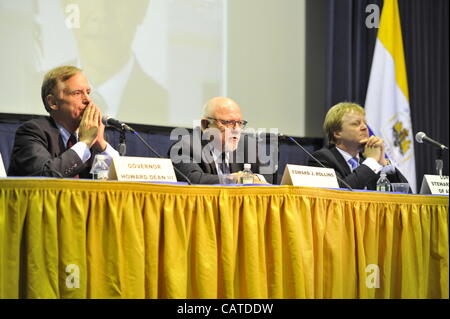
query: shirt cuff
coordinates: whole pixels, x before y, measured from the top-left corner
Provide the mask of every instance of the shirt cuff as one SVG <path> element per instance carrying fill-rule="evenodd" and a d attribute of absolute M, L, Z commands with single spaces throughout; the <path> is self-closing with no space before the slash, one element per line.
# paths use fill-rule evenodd
<path fill-rule="evenodd" d="M 79 157 L 84 164 L 91 156 L 91 152 L 86 143 L 82 142 L 78 142 L 72 146 L 71 149 L 76 152 Z"/>
<path fill-rule="evenodd" d="M 89 148 L 88 148 L 86 143 L 82 142 L 78 142 L 72 146 L 71 149 L 76 152 L 79 157 L 83 163 L 87 162 L 91 156 L 91 153 Z M 99 154 L 106 155 L 107 155 L 112 158 L 120 156 L 120 155 L 108 142 L 107 145 L 106 149 L 102 152 Z"/>
<path fill-rule="evenodd" d="M 108 155 L 109 157 L 114 158 L 120 156 L 120 155 L 108 142 L 107 145 L 106 149 L 102 152 L 100 154 L 104 155 Z"/>
<path fill-rule="evenodd" d="M 377 174 L 382 170 L 383 166 L 376 161 L 375 159 L 371 158 L 367 158 L 363 161 L 362 165 L 363 164 L 367 166 L 376 174 Z"/>
<path fill-rule="evenodd" d="M 395 172 L 395 167 L 392 164 L 384 166 L 381 170 L 381 172 L 388 174 L 394 174 Z"/>

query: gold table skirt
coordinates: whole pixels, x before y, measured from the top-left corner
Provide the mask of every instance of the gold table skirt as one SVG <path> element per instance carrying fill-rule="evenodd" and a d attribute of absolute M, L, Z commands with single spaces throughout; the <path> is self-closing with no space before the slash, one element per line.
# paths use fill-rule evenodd
<path fill-rule="evenodd" d="M 375 193 L 287 186 L 247 186 L 235 187 L 170 185 L 122 182 L 103 182 L 84 180 L 33 179 L 0 179 L 0 298 L 449 298 L 449 279 L 448 197 Z"/>

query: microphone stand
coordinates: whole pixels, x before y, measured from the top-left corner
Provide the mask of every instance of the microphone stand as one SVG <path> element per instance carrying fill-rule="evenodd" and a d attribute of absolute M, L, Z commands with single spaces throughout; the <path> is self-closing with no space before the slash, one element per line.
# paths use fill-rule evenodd
<path fill-rule="evenodd" d="M 159 158 L 164 158 L 155 150 L 142 138 L 138 132 L 133 129 L 131 130 L 133 133 L 133 134 L 137 136 L 145 146 Z M 174 170 L 182 176 L 186 181 L 189 185 L 193 185 L 192 184 L 189 178 L 183 173 L 175 166 L 173 165 Z"/>
<path fill-rule="evenodd" d="M 125 134 L 126 130 L 127 131 L 131 132 L 141 140 L 145 146 L 159 158 L 164 158 L 155 150 L 142 138 L 138 132 L 131 127 L 124 123 L 119 122 L 115 120 L 113 120 L 117 123 L 108 123 L 108 117 L 102 117 L 102 121 L 105 126 L 110 126 L 120 131 L 119 148 L 119 153 L 122 157 L 126 153 Z M 193 185 L 189 178 L 176 167 L 173 165 L 174 170 L 185 179 L 188 184 Z M 114 119 L 109 118 L 110 121 Z M 120 129 L 117 127 L 120 126 Z"/>
<path fill-rule="evenodd" d="M 438 175 L 442 178 L 443 162 L 443 148 L 438 148 L 436 152 L 436 161 L 435 159 L 436 167 L 436 171 Z"/>
<path fill-rule="evenodd" d="M 279 134 L 280 137 L 284 137 L 286 138 L 295 144 L 299 147 L 311 158 L 322 167 L 324 168 L 328 168 L 324 165 L 315 157 L 305 148 L 293 138 L 290 136 Z M 338 181 L 339 181 L 351 191 L 353 191 L 353 188 L 346 182 L 342 179 L 337 176 L 337 174 L 336 173 L 336 177 Z"/>
<path fill-rule="evenodd" d="M 120 156 L 124 156 L 126 153 L 126 130 L 123 126 L 120 131 L 119 144 L 118 149 L 119 147 L 119 152 Z"/>

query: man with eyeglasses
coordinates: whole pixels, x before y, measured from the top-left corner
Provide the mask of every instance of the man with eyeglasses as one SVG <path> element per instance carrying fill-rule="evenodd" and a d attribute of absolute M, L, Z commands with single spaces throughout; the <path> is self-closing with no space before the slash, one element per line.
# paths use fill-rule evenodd
<path fill-rule="evenodd" d="M 171 147 L 169 153 L 173 163 L 181 172 L 187 176 L 192 183 L 197 184 L 220 184 L 219 175 L 233 174 L 237 179 L 242 173 L 244 163 L 250 163 L 252 172 L 255 173 L 259 172 L 259 165 L 255 156 L 249 156 L 248 151 L 242 146 L 241 139 L 241 133 L 247 123 L 242 117 L 240 106 L 235 101 L 230 98 L 224 97 L 214 97 L 205 104 L 203 117 L 201 120 L 201 127 L 194 128 L 193 134 L 189 136 L 185 136 Z M 256 183 L 267 183 L 266 179 L 270 181 L 270 176 L 263 176 L 259 174 L 255 174 L 255 179 Z M 178 180 L 186 180 L 183 176 L 177 175 Z M 248 158 L 254 158 L 253 161 Z"/>

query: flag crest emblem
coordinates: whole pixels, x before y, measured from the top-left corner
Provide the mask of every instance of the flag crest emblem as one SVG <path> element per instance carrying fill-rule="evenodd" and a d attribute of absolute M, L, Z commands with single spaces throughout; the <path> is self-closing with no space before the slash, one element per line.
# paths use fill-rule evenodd
<path fill-rule="evenodd" d="M 395 147 L 399 148 L 400 154 L 405 155 L 410 148 L 411 141 L 409 138 L 409 130 L 406 128 L 404 128 L 403 124 L 399 119 L 392 127 L 394 143 L 393 143 Z"/>

